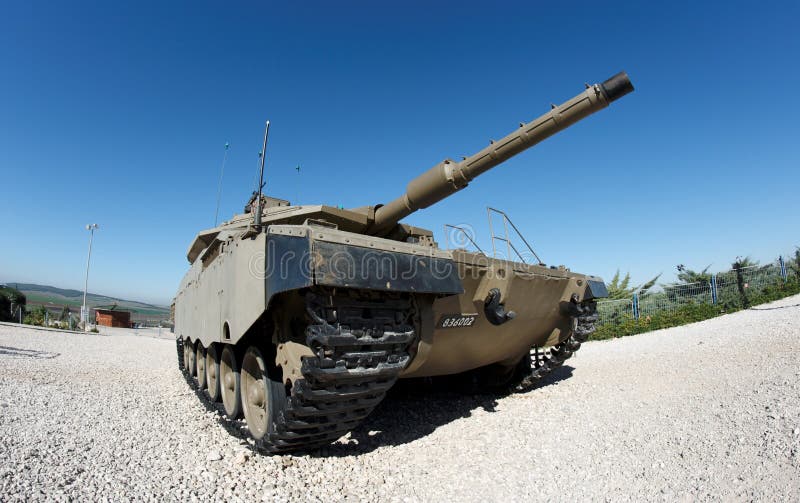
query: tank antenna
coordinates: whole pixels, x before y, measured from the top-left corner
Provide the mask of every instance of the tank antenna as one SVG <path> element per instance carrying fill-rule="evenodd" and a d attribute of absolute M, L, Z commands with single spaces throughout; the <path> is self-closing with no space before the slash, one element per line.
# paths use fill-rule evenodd
<path fill-rule="evenodd" d="M 264 179 L 264 167 L 270 122 L 268 119 L 266 122 L 260 166 L 259 185 L 258 187 L 256 212 L 254 220 L 254 224 L 258 227 L 261 225 L 262 201 L 262 191 L 264 184 L 263 177 Z"/>
<path fill-rule="evenodd" d="M 297 205 L 300 199 L 299 198 L 300 177 L 300 173 L 301 167 L 299 163 L 295 168 L 298 175 L 298 182 L 297 186 L 296 193 L 295 205 Z"/>
<path fill-rule="evenodd" d="M 217 202 L 216 207 L 215 214 L 214 227 L 218 226 L 217 225 L 218 219 L 218 214 L 221 196 L 222 183 L 224 174 L 224 170 L 226 162 L 229 146 L 229 142 L 226 142 L 220 177 L 218 188 Z"/>

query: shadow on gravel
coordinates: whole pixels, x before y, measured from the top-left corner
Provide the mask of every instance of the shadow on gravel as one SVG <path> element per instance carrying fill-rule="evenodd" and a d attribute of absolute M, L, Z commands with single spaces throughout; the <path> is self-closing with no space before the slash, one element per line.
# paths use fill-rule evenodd
<path fill-rule="evenodd" d="M 229 434 L 234 437 L 246 442 L 249 437 L 245 429 L 242 428 L 244 424 L 241 420 L 229 421 L 224 414 L 224 409 L 221 402 L 214 403 L 210 401 L 209 397 L 205 391 L 197 386 L 196 382 L 185 373 L 181 371 L 181 374 L 200 403 L 207 411 L 215 413 L 214 418 L 221 427 Z"/>
<path fill-rule="evenodd" d="M 495 393 L 469 394 L 453 391 L 452 383 L 445 379 L 409 379 L 399 381 L 390 391 L 385 399 L 364 421 L 360 426 L 351 432 L 347 443 L 338 443 L 327 446 L 308 454 L 313 457 L 346 457 L 368 453 L 380 447 L 402 445 L 422 438 L 432 433 L 439 427 L 461 418 L 469 418 L 474 410 L 481 409 L 488 412 L 494 412 L 499 399 L 512 393 Z M 574 368 L 567 364 L 555 370 L 536 385 L 516 392 L 520 394 L 534 393 L 539 389 L 556 383 L 571 376 Z"/>
<path fill-rule="evenodd" d="M 571 377 L 574 368 L 568 365 L 562 365 L 535 385 L 515 391 L 470 394 L 465 391 L 457 391 L 459 384 L 451 378 L 428 378 L 399 380 L 381 403 L 343 443 L 336 443 L 307 453 L 299 452 L 294 455 L 308 455 L 312 457 L 342 457 L 355 456 L 371 452 L 380 447 L 402 445 L 422 438 L 432 433 L 439 427 L 458 419 L 471 417 L 473 411 L 479 408 L 494 413 L 499 399 L 512 394 L 528 394 Z M 227 433 L 238 439 L 256 455 L 267 455 L 254 448 L 248 441 L 249 436 L 241 420 L 230 422 L 225 418 L 222 404 L 210 402 L 206 393 L 197 386 L 192 378 L 181 372 L 200 403 L 209 412 L 213 412 L 216 420 Z"/>
<path fill-rule="evenodd" d="M 753 307 L 748 310 L 759 311 L 779 310 L 789 308 L 800 307 L 800 303 L 798 304 L 788 305 L 784 306 L 770 307 Z"/>
<path fill-rule="evenodd" d="M 19 348 L 4 346 L 0 346 L 0 356 L 9 356 L 13 358 L 22 358 L 45 359 L 52 359 L 60 356 L 60 353 L 55 353 L 43 351 Z"/>

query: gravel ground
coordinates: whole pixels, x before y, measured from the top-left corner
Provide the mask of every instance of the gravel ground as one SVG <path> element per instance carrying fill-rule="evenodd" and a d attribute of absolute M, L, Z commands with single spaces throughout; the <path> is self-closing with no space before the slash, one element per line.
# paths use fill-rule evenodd
<path fill-rule="evenodd" d="M 202 405 L 177 370 L 174 342 L 150 337 L 61 334 L 0 325 L 0 500 L 132 499 L 229 500 L 293 499 L 314 500 L 517 500 L 634 499 L 797 500 L 800 493 L 800 295 L 765 306 L 688 326 L 611 341 L 590 343 L 538 389 L 510 396 L 463 396 L 406 385 L 395 391 L 360 429 L 315 455 L 268 457 L 252 453 L 239 428 L 225 429 L 215 412 Z"/>

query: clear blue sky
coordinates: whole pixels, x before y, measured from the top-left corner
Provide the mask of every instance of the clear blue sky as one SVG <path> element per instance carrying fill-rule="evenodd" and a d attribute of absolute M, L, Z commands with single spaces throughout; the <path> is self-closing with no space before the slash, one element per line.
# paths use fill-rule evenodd
<path fill-rule="evenodd" d="M 737 254 L 767 261 L 799 244 L 800 74 L 800 5 L 796 2 L 585 2 L 454 3 L 412 2 L 296 2 L 294 7 L 271 2 L 73 2 L 5 2 L 0 20 L 0 172 L 2 237 L 0 243 L 0 279 L 82 288 L 87 237 L 84 224 L 97 222 L 90 291 L 167 304 L 188 266 L 184 252 L 198 229 L 212 227 L 219 171 L 225 142 L 231 142 L 220 213 L 226 217 L 240 211 L 253 186 L 264 119 L 272 120 L 268 165 L 268 193 L 303 203 L 327 203 L 351 207 L 385 202 L 399 195 L 409 179 L 444 158 L 469 154 L 582 90 L 584 82 L 598 82 L 623 69 L 631 76 L 637 91 L 594 116 L 476 180 L 467 190 L 406 220 L 441 233 L 442 223 L 472 224 L 487 247 L 486 205 L 504 208 L 527 235 L 545 262 L 610 278 L 618 267 L 640 282 L 662 271 L 669 280 L 676 264 L 723 270 Z"/>

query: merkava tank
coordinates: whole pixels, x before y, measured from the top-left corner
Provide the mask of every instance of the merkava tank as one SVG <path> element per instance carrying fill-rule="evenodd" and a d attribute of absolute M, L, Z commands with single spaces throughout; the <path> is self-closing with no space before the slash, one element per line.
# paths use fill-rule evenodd
<path fill-rule="evenodd" d="M 571 356 L 594 329 L 597 299 L 608 295 L 602 279 L 573 272 L 568 269 L 497 258 L 478 252 L 439 249 L 430 231 L 399 222 L 403 218 L 465 188 L 472 179 L 548 137 L 599 110 L 634 89 L 624 71 L 600 84 L 589 85 L 578 95 L 462 161 L 445 160 L 411 181 L 403 195 L 387 204 L 346 209 L 323 205 L 292 205 L 283 200 L 255 195 L 243 213 L 215 228 L 198 233 L 186 254 L 191 265 L 175 297 L 174 311 L 179 365 L 191 383 L 205 391 L 209 400 L 221 402 L 228 420 L 243 417 L 258 447 L 270 453 L 311 449 L 335 441 L 365 419 L 398 379 L 471 373 L 496 385 L 523 373 L 528 381 L 536 381 Z"/>

